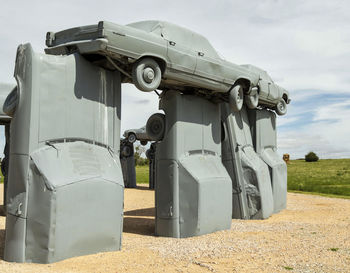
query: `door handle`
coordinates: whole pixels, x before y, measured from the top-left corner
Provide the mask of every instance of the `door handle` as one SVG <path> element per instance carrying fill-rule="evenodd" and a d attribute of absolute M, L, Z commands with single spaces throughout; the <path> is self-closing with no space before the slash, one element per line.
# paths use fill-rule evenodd
<path fill-rule="evenodd" d="M 175 44 L 177 43 L 173 41 L 169 41 L 169 44 L 173 46 L 177 45 Z"/>
<path fill-rule="evenodd" d="M 204 53 L 202 52 L 198 52 L 199 57 L 200 56 L 204 56 Z"/>

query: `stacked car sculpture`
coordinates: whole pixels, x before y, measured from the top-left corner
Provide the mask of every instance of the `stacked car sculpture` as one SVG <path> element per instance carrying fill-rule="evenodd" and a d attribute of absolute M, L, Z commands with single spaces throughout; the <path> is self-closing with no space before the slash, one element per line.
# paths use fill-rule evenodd
<path fill-rule="evenodd" d="M 18 86 L 0 85 L 3 110 L 0 116 L 1 124 L 6 124 L 6 143 L 4 167 L 6 195 L 6 232 L 4 257 L 6 261 L 49 263 L 75 256 L 120 249 L 122 240 L 124 187 L 137 187 L 133 155 L 133 143 L 138 140 L 145 146 L 152 142 L 147 154 L 150 161 L 150 188 L 155 189 L 155 235 L 181 238 L 205 234 L 230 228 L 232 219 L 264 219 L 286 207 L 286 165 L 277 153 L 276 114 L 285 115 L 290 101 L 288 92 L 274 83 L 265 71 L 252 65 L 236 65 L 221 58 L 205 37 L 179 26 L 164 21 L 143 21 L 124 26 L 104 21 L 97 24 L 47 33 L 45 54 L 35 53 L 29 43 L 18 46 L 14 76 Z M 132 83 L 140 90 L 146 92 L 155 91 L 159 96 L 159 110 L 164 112 L 152 114 L 143 128 L 126 130 L 124 134 L 125 139 L 120 140 L 121 104 L 121 83 Z"/>
<path fill-rule="evenodd" d="M 201 35 L 171 23 L 160 21 L 144 21 L 134 23 L 124 26 L 108 22 L 102 21 L 96 25 L 92 25 L 74 28 L 57 32 L 48 32 L 46 42 L 48 54 L 69 54 L 75 52 L 82 54 L 95 63 L 103 65 L 108 68 L 117 69 L 124 75 L 124 82 L 133 82 L 139 90 L 147 92 L 158 89 L 163 90 L 177 90 L 187 93 L 203 92 L 214 98 L 218 97 L 229 102 L 234 111 L 240 111 L 244 100 L 250 109 L 254 109 L 259 105 L 273 109 L 280 115 L 284 115 L 287 110 L 287 105 L 290 101 L 288 91 L 276 85 L 265 71 L 252 65 L 239 65 L 223 60 L 205 37 Z"/>

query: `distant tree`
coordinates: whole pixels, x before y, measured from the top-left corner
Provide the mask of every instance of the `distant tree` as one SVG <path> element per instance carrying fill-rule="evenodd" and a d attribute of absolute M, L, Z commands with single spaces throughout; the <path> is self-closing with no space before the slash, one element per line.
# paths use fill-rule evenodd
<path fill-rule="evenodd" d="M 148 165 L 148 159 L 143 157 L 142 155 L 145 153 L 146 149 L 145 147 L 138 145 L 136 147 L 135 145 L 134 157 L 135 161 L 135 165 L 139 166 Z"/>
<path fill-rule="evenodd" d="M 319 157 L 313 152 L 309 152 L 309 153 L 305 155 L 305 161 L 308 162 L 315 162 L 319 160 Z"/>

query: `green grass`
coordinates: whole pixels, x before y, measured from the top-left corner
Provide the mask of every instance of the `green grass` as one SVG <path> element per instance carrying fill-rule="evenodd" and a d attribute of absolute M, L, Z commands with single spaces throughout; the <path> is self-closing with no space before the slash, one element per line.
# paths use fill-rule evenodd
<path fill-rule="evenodd" d="M 320 195 L 331 197 L 350 198 L 350 159 L 326 159 L 315 162 L 306 162 L 303 160 L 292 160 L 288 166 L 288 191 L 293 192 Z M 136 175 L 137 183 L 148 184 L 149 182 L 148 165 L 143 166 L 136 166 Z"/>
<path fill-rule="evenodd" d="M 340 249 L 338 248 L 331 248 L 328 250 L 335 252 L 336 252 Z"/>
<path fill-rule="evenodd" d="M 330 196 L 333 197 L 337 196 L 342 197 L 350 197 L 350 159 L 327 159 L 316 162 L 306 162 L 303 160 L 292 160 L 288 166 L 288 190 L 294 192 L 305 192 Z"/>
<path fill-rule="evenodd" d="M 148 184 L 149 182 L 149 169 L 148 165 L 143 165 L 145 166 L 136 166 L 136 180 L 138 184 Z"/>

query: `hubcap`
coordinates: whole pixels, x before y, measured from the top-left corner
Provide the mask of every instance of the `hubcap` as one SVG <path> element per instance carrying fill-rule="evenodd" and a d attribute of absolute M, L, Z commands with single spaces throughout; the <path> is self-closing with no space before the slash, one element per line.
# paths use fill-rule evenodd
<path fill-rule="evenodd" d="M 155 74 L 153 69 L 149 67 L 145 68 L 147 69 L 144 69 L 143 73 L 143 77 L 144 79 L 147 83 L 151 83 L 154 78 Z"/>
<path fill-rule="evenodd" d="M 157 122 L 155 122 L 152 127 L 152 131 L 155 133 L 158 133 L 160 131 L 161 127 L 159 123 Z"/>
<path fill-rule="evenodd" d="M 280 111 L 284 111 L 284 107 L 283 103 L 280 103 L 279 106 Z"/>

